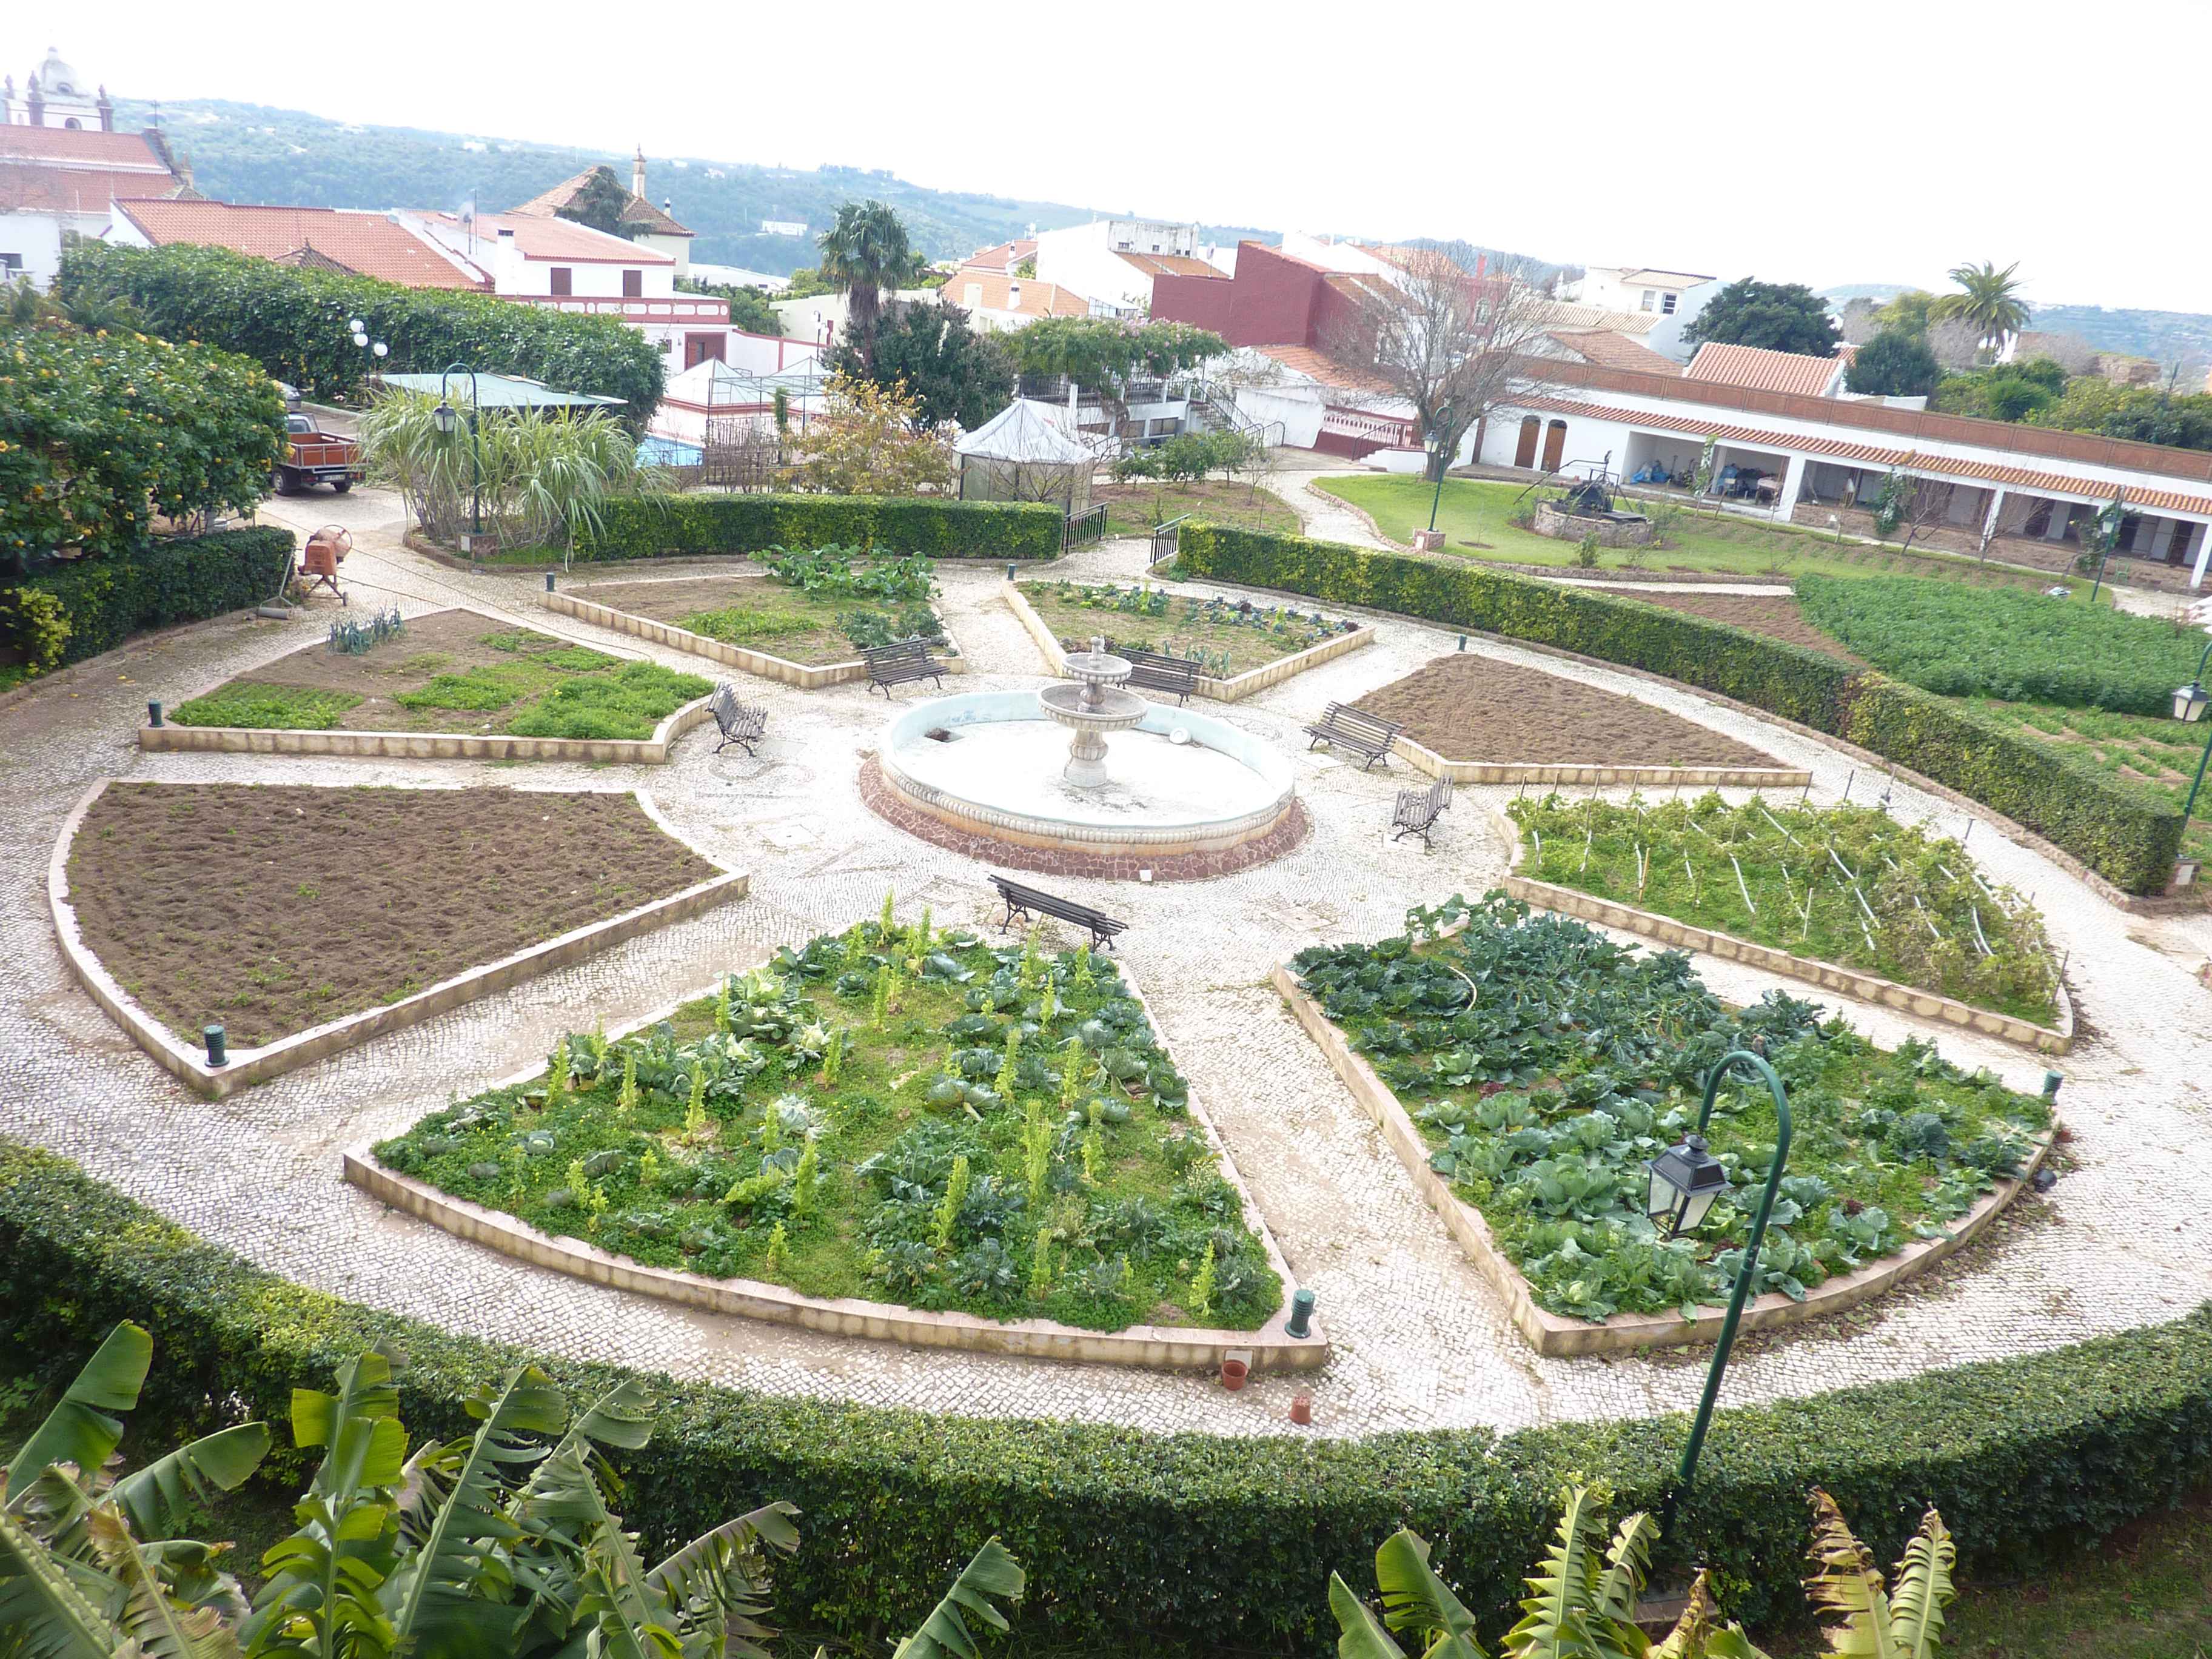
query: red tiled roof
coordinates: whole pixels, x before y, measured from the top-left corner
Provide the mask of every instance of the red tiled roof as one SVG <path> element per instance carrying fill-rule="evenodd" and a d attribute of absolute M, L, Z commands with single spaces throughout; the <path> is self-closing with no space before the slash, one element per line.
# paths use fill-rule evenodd
<path fill-rule="evenodd" d="M 1848 347 L 1834 356 L 1824 357 L 1735 344 L 1709 343 L 1702 345 L 1685 373 L 1686 378 L 1803 396 L 1824 396 L 1832 380 L 1848 366 L 1852 352 Z"/>
<path fill-rule="evenodd" d="M 1916 450 L 1891 448 L 1833 437 L 1786 433 L 1701 421 L 1692 417 L 1590 404 L 1540 394 L 1521 394 L 1509 400 L 1515 409 L 1613 421 L 1645 429 L 1665 430 L 1735 444 L 2007 485 L 2033 491 L 2092 499 L 2110 499 L 2112 486 L 2094 479 Z M 2137 507 L 2212 516 L 2212 498 L 2130 484 L 2123 488 L 2125 504 Z"/>
<path fill-rule="evenodd" d="M 210 201 L 140 199 L 118 202 L 118 209 L 156 246 L 179 244 L 224 247 L 252 257 L 314 266 L 330 265 L 412 288 L 489 289 L 489 279 L 468 273 L 414 232 L 379 213 L 329 209 L 234 204 Z"/>
<path fill-rule="evenodd" d="M 557 217 L 598 172 L 604 172 L 619 185 L 619 179 L 611 166 L 601 164 L 586 169 L 508 211 L 512 214 L 543 218 Z M 645 234 L 690 237 L 695 234 L 653 203 L 632 191 L 624 191 L 625 203 L 618 222 Z"/>
<path fill-rule="evenodd" d="M 1550 338 L 1585 361 L 1620 368 L 1668 374 L 1680 374 L 1681 366 L 1627 336 L 1604 330 L 1580 330 L 1556 329 L 1550 331 Z"/>
<path fill-rule="evenodd" d="M 974 267 L 1008 275 L 1024 261 L 1036 257 L 1037 244 L 1035 239 L 1018 239 L 975 251 L 962 264 L 963 267 Z"/>
<path fill-rule="evenodd" d="M 475 218 L 475 231 L 486 258 L 494 251 L 501 230 L 513 230 L 519 251 L 528 259 L 577 263 L 605 263 L 634 265 L 673 265 L 672 256 L 568 220 L 520 213 L 494 214 L 478 212 Z M 423 216 L 459 230 L 461 222 L 456 215 L 440 212 Z"/>
<path fill-rule="evenodd" d="M 942 291 L 945 301 L 964 308 L 1017 313 L 1029 317 L 1090 315 L 1090 301 L 1060 285 L 1029 279 L 1010 278 L 999 271 L 964 266 L 948 278 Z M 1012 289 L 1018 285 L 1020 290 L 1018 304 L 1012 303 Z M 966 292 L 971 286 L 977 289 L 977 296 L 970 299 Z"/>
<path fill-rule="evenodd" d="M 1272 344 L 1253 348 L 1284 368 L 1334 389 L 1397 396 L 1386 382 L 1344 366 L 1318 349 L 1296 344 Z"/>
<path fill-rule="evenodd" d="M 170 169 L 141 134 L 0 124 L 0 160 L 26 160 L 56 165 L 127 170 L 136 168 L 168 173 Z"/>
<path fill-rule="evenodd" d="M 1177 254 L 1158 254 L 1117 250 L 1120 258 L 1146 275 L 1155 276 L 1164 275 L 1220 278 L 1226 280 L 1226 274 L 1203 260 L 1194 257 Z"/>
<path fill-rule="evenodd" d="M 0 211 L 106 215 L 112 201 L 118 198 L 138 197 L 176 187 L 176 181 L 166 173 L 58 167 L 0 160 Z"/>

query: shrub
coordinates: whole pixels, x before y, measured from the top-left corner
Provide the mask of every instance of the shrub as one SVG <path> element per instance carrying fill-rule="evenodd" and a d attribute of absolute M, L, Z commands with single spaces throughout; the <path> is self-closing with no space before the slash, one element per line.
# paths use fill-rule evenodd
<path fill-rule="evenodd" d="M 1924 690 L 1954 696 L 1986 696 L 2010 701 L 2038 701 L 2155 716 L 2168 714 L 2173 690 L 2191 678 L 2205 642 L 2200 632 L 2179 630 L 2168 620 L 2068 603 L 2016 589 L 1990 589 L 1912 577 L 1843 578 L 1805 576 L 1796 584 L 1807 618 L 1876 666 Z"/>
<path fill-rule="evenodd" d="M 1552 646 L 1648 672 L 1735 699 L 1857 744 L 1988 805 L 2051 842 L 2124 890 L 2151 893 L 2165 886 L 2180 844 L 2181 815 L 2172 804 L 1965 708 L 1853 668 L 1839 659 L 1664 607 L 1484 568 L 1200 522 L 1182 527 L 1178 558 L 1189 574 L 1382 610 Z"/>
<path fill-rule="evenodd" d="M 615 1455 L 629 1485 L 623 1514 L 655 1548 L 690 1537 L 726 1516 L 735 1494 L 775 1493 L 803 1513 L 800 1548 L 778 1575 L 778 1611 L 792 1624 L 859 1632 L 912 1623 L 963 1556 L 996 1532 L 1033 1573 L 1024 1618 L 1068 1644 L 1093 1635 L 1139 1651 L 1164 1632 L 1199 1646 L 1316 1650 L 1329 1571 L 1401 1525 L 1436 1540 L 1437 1566 L 1486 1620 L 1502 1618 L 1522 1591 L 1517 1573 L 1545 1547 L 1550 1496 L 1574 1471 L 1609 1479 L 1623 1507 L 1655 1506 L 1673 1477 L 1683 1419 L 1563 1425 L 1498 1437 L 1480 1430 L 1381 1434 L 1361 1439 L 1161 1436 L 1069 1422 L 946 1417 L 683 1383 L 647 1375 L 662 1427 L 647 1447 Z M 1972 1559 L 2005 1561 L 2050 1538 L 2088 1539 L 2182 1497 L 2212 1468 L 2212 1313 L 2057 1350 L 1720 1414 L 1661 1565 L 1702 1559 L 1747 1620 L 1796 1612 L 1808 1488 L 1819 1484 L 1869 1525 L 1868 1547 L 1893 1557 L 1926 1505 L 1938 1505 Z M 284 1421 L 294 1386 L 322 1388 L 334 1364 L 380 1340 L 397 1342 L 411 1361 L 398 1378 L 399 1416 L 417 1435 L 472 1433 L 465 1401 L 482 1382 L 526 1355 L 289 1283 L 184 1231 L 51 1154 L 0 1141 L 0 1342 L 42 1363 L 73 1364 L 125 1316 L 149 1327 L 161 1355 L 132 1423 L 140 1444 L 252 1416 Z M 597 1398 L 629 1372 L 530 1355 L 573 1397 Z"/>
<path fill-rule="evenodd" d="M 579 560 L 603 561 L 699 553 L 754 553 L 771 549 L 838 545 L 886 553 L 1012 560 L 1054 558 L 1061 552 L 1063 514 L 1051 504 L 788 494 L 755 494 L 663 497 L 611 497 L 600 503 L 599 527 L 577 534 L 574 556 Z"/>
<path fill-rule="evenodd" d="M 252 363 L 230 353 L 128 334 L 89 334 L 73 329 L 0 333 L 0 563 L 16 567 L 63 548 L 80 548 L 90 556 L 118 556 L 142 544 L 149 536 L 149 507 L 173 518 L 221 510 L 249 510 L 270 492 L 270 471 L 283 444 L 283 410 L 276 390 Z"/>
<path fill-rule="evenodd" d="M 362 318 L 373 335 L 391 343 L 387 370 L 436 374 L 459 359 L 479 370 L 527 376 L 557 388 L 622 398 L 631 424 L 641 422 L 659 402 L 665 379 L 664 358 L 645 337 L 620 320 L 515 303 L 483 294 L 410 289 L 369 277 L 284 265 L 215 248 L 178 246 L 147 250 L 86 241 L 67 254 L 56 288 L 64 301 L 126 297 L 155 331 L 172 340 L 200 340 L 243 354 L 310 396 L 354 397 L 362 389 L 363 356 L 343 326 L 348 317 Z"/>
<path fill-rule="evenodd" d="M 119 556 L 82 559 L 39 573 L 0 592 L 0 646 L 31 662 L 74 663 L 115 647 L 135 632 L 210 617 L 264 602 L 280 592 L 291 567 L 295 541 L 289 531 L 254 527 L 202 537 L 160 540 Z M 68 628 L 55 657 L 52 629 L 58 618 Z"/>

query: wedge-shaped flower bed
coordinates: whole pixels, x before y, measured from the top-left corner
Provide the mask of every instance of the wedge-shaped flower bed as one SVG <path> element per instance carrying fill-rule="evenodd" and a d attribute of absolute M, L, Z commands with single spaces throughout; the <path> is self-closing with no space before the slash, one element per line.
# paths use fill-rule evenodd
<path fill-rule="evenodd" d="M 1764 1087 L 1723 1086 L 1706 1138 L 1732 1182 L 1699 1230 L 1665 1238 L 1644 1215 L 1648 1161 L 1694 1127 L 1705 1070 L 1732 1048 L 1761 1048 L 1785 1082 L 1796 1136 L 1754 1282 L 1753 1327 L 1803 1316 L 1802 1304 L 1863 1300 L 1893 1257 L 1929 1258 L 1994 1212 L 2046 1148 L 2052 1120 L 2046 1102 L 1954 1066 L 1917 1042 L 1885 1053 L 1810 1004 L 1778 993 L 1741 1012 L 1722 1006 L 1678 952 L 1647 954 L 1494 893 L 1480 903 L 1409 912 L 1409 934 L 1369 945 L 1318 945 L 1293 958 L 1291 991 L 1342 1035 L 1339 1067 L 1409 1127 L 1432 1204 L 1471 1206 L 1480 1224 L 1455 1231 L 1505 1292 L 1536 1310 L 1520 1323 L 1546 1351 L 1568 1352 L 1690 1340 L 1724 1304 L 1778 1142 L 1778 1115 Z M 1579 1332 L 1559 1318 L 1608 1326 Z"/>
<path fill-rule="evenodd" d="M 1834 963 L 2049 1029 L 2058 1024 L 2058 971 L 2040 914 L 2008 886 L 1988 884 L 1960 843 L 1903 823 L 1871 806 L 1777 807 L 1756 801 L 1732 806 L 1711 792 L 1692 800 L 1608 802 L 1550 797 L 1515 800 L 1505 809 L 1522 836 L 1519 875 L 1674 919 L 1822 963 Z"/>
<path fill-rule="evenodd" d="M 1018 591 L 1064 647 L 1103 635 L 1117 645 L 1197 660 L 1206 677 L 1224 681 L 1361 630 L 1359 624 L 1347 619 L 1325 617 L 1317 611 L 1226 599 L 1175 595 L 1149 585 L 1083 584 L 1064 580 L 1025 583 Z"/>
<path fill-rule="evenodd" d="M 616 1040 L 580 1032 L 562 1040 L 544 1075 L 449 1106 L 373 1150 L 381 1165 L 457 1197 L 657 1268 L 771 1283 L 816 1298 L 850 1298 L 1113 1332 L 1136 1324 L 1256 1331 L 1281 1305 L 1281 1280 L 1204 1127 L 1191 1116 L 1188 1088 L 1114 964 L 1083 951 L 1054 956 L 931 932 L 927 915 L 912 927 L 864 922 L 736 975 L 657 1024 Z"/>

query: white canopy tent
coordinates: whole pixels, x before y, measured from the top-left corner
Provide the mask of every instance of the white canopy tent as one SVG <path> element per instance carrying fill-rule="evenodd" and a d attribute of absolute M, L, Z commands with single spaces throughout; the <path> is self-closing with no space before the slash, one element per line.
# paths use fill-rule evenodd
<path fill-rule="evenodd" d="M 1066 433 L 1062 422 L 1065 412 L 1055 406 L 1018 398 L 990 421 L 957 441 L 954 447 L 960 466 L 960 495 L 966 500 L 1053 501 L 1073 517 L 1090 510 L 1091 478 L 1097 459 L 1090 446 Z"/>

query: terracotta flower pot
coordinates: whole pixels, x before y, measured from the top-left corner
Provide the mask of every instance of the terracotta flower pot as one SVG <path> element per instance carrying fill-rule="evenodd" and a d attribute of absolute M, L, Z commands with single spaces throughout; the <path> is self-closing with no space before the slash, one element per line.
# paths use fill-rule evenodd
<path fill-rule="evenodd" d="M 1295 1424 L 1304 1425 L 1311 1424 L 1311 1395 L 1302 1392 L 1294 1395 L 1290 1410 L 1291 1420 Z"/>
<path fill-rule="evenodd" d="M 1219 1372 L 1219 1381 L 1224 1388 L 1231 1391 L 1238 1391 L 1244 1386 L 1249 1373 L 1249 1366 L 1246 1360 L 1232 1357 L 1223 1359 Z"/>

